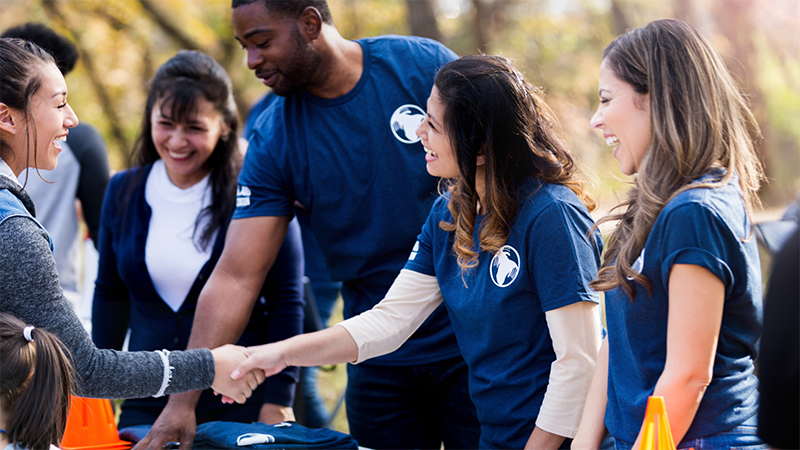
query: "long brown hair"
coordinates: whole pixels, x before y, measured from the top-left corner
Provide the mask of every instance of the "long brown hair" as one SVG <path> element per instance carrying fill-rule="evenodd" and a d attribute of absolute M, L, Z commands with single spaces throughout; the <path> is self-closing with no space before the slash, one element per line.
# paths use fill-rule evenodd
<path fill-rule="evenodd" d="M 9 441 L 23 447 L 34 449 L 47 448 L 51 445 L 60 445 L 65 429 L 74 377 L 74 373 L 67 348 L 54 336 L 43 329 L 33 328 L 30 332 L 31 342 L 24 335 L 25 323 L 13 316 L 0 312 L 0 406 L 6 419 L 6 434 Z"/>
<path fill-rule="evenodd" d="M 478 255 L 474 250 L 473 232 L 477 213 L 478 195 L 476 189 L 477 157 L 482 151 L 485 156 L 485 197 L 481 206 L 485 216 L 479 231 L 480 250 L 495 253 L 504 245 L 508 237 L 510 221 L 517 215 L 521 194 L 520 189 L 528 179 L 535 178 L 550 183 L 566 185 L 577 195 L 591 212 L 596 206 L 593 196 L 584 189 L 584 182 L 577 177 L 577 165 L 560 138 L 556 119 L 542 98 L 541 91 L 526 81 L 509 59 L 498 56 L 471 55 L 450 62 L 439 71 L 434 82 L 443 106 L 443 125 L 455 151 L 460 175 L 449 187 L 450 196 L 449 209 L 453 217 L 453 223 L 441 222 L 440 227 L 447 231 L 455 231 L 454 250 L 457 254 L 459 266 L 464 270 L 478 265 Z"/>
<path fill-rule="evenodd" d="M 625 201 L 615 207 L 611 213 L 597 222 L 596 227 L 607 221 L 620 221 L 606 243 L 604 261 L 596 278 L 591 284 L 594 289 L 604 291 L 621 286 L 632 299 L 636 291 L 629 278 L 651 290 L 650 280 L 631 268 L 633 263 L 637 259 L 658 216 L 666 204 L 679 193 L 692 188 L 713 188 L 725 185 L 737 175 L 748 215 L 760 204 L 757 194 L 763 174 L 754 146 L 754 139 L 760 136 L 759 127 L 742 94 L 714 48 L 693 26 L 678 20 L 667 19 L 653 22 L 642 28 L 632 30 L 613 41 L 604 51 L 604 60 L 617 78 L 629 84 L 639 94 L 649 94 L 652 136 L 649 147 Z M 705 183 L 693 183 L 710 171 L 713 167 L 724 168 L 724 175 Z"/>

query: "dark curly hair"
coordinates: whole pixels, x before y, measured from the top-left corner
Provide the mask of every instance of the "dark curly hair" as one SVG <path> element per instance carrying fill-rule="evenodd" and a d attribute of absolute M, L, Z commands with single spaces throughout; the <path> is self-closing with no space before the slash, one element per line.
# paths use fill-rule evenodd
<path fill-rule="evenodd" d="M 79 57 L 78 51 L 74 44 L 66 38 L 60 35 L 45 25 L 38 23 L 26 23 L 26 24 L 10 28 L 3 33 L 1 37 L 7 37 L 23 39 L 32 42 L 41 47 L 51 54 L 55 60 L 56 64 L 61 72 L 65 76 L 72 71 Z"/>
<path fill-rule="evenodd" d="M 305 8 L 310 7 L 316 8 L 320 13 L 323 22 L 329 25 L 333 25 L 333 19 L 326 0 L 232 0 L 232 8 L 233 8 L 258 2 L 262 2 L 266 6 L 268 10 L 285 18 L 294 19 L 298 18 Z"/>

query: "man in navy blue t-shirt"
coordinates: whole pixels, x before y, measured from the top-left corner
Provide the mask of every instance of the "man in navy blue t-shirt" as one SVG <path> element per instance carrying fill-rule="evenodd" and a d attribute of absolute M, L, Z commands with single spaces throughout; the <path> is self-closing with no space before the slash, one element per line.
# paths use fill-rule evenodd
<path fill-rule="evenodd" d="M 414 131 L 425 116 L 424 108 L 437 70 L 458 56 L 434 40 L 411 37 L 388 36 L 349 41 L 337 33 L 325 0 L 268 1 L 264 0 L 233 0 L 232 21 L 236 39 L 247 52 L 247 65 L 278 97 L 257 119 L 239 182 L 237 205 L 222 256 L 200 296 L 188 348 L 214 347 L 237 340 L 248 319 L 259 289 L 283 241 L 296 201 L 310 213 L 312 227 L 334 281 L 342 281 L 345 319 L 361 313 L 380 301 L 405 263 L 437 193 L 437 180 L 426 172 L 425 152 Z M 440 307 L 398 351 L 364 364 L 348 367 L 347 410 L 351 435 L 363 446 L 374 448 L 441 448 L 477 448 L 480 429 L 467 387 L 468 374 L 444 307 Z M 146 442 L 186 441 L 195 435 L 181 420 L 194 408 L 196 393 L 173 395 Z M 275 422 L 294 418 L 290 410 L 262 411 L 261 421 Z"/>

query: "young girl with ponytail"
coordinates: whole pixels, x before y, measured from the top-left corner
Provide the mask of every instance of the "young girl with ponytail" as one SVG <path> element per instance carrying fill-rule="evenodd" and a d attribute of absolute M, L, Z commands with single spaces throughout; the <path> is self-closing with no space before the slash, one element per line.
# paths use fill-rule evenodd
<path fill-rule="evenodd" d="M 0 399 L 0 450 L 46 449 L 56 450 L 64 434 L 72 389 L 73 369 L 68 356 L 69 352 L 59 340 L 49 332 L 29 326 L 13 316 L 0 312 Z"/>

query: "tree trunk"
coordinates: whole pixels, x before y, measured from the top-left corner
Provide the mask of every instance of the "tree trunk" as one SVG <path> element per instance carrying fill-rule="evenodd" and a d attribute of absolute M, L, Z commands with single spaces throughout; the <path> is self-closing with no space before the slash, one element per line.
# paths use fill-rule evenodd
<path fill-rule="evenodd" d="M 694 25 L 697 26 L 697 23 L 695 9 L 693 4 L 694 0 L 674 0 L 673 5 L 673 13 L 675 18 Z"/>
<path fill-rule="evenodd" d="M 432 0 L 406 0 L 408 13 L 408 19 L 410 30 L 412 35 L 433 39 L 442 42 L 442 37 L 434 11 Z"/>
<path fill-rule="evenodd" d="M 623 34 L 631 27 L 624 13 L 624 8 L 621 0 L 611 0 L 611 10 L 612 22 L 613 30 L 616 37 Z"/>
<path fill-rule="evenodd" d="M 472 0 L 473 8 L 475 14 L 473 24 L 473 35 L 475 39 L 476 47 L 479 52 L 486 52 L 488 47 L 488 26 L 490 18 L 489 15 L 489 9 L 483 0 Z"/>
<path fill-rule="evenodd" d="M 720 30 L 730 44 L 730 51 L 721 53 L 730 55 L 725 61 L 727 66 L 740 88 L 747 96 L 754 114 L 761 128 L 763 140 L 756 142 L 756 148 L 765 170 L 767 177 L 771 174 L 770 135 L 768 112 L 764 95 L 758 84 L 758 57 L 754 44 L 753 35 L 756 28 L 756 24 L 753 18 L 755 12 L 753 6 L 753 0 L 717 0 L 715 5 L 717 21 Z"/>

